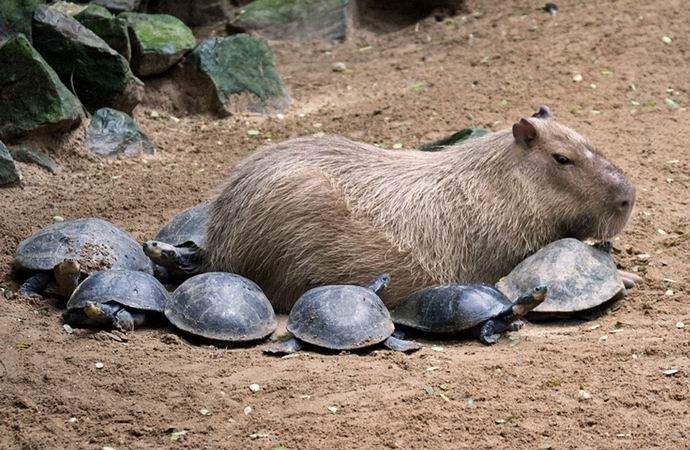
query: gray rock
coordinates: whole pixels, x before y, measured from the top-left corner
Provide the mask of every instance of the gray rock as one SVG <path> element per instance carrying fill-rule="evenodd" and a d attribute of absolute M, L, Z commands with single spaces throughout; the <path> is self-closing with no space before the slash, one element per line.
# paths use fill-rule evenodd
<path fill-rule="evenodd" d="M 196 45 L 196 40 L 192 31 L 179 19 L 171 15 L 159 14 L 124 13 L 117 16 L 127 22 L 132 48 L 132 67 L 136 75 L 141 77 L 155 75 L 165 72 L 179 62 L 185 54 L 193 49 Z"/>
<path fill-rule="evenodd" d="M 137 11 L 139 10 L 142 4 L 142 0 L 87 0 L 89 1 L 80 0 L 81 3 L 90 3 L 96 5 L 102 6 L 115 13 Z"/>
<path fill-rule="evenodd" d="M 15 161 L 37 165 L 47 170 L 52 173 L 57 173 L 61 171 L 61 168 L 53 158 L 40 150 L 27 145 L 19 145 L 21 146 L 11 147 L 9 151 Z"/>
<path fill-rule="evenodd" d="M 37 8 L 34 17 L 34 41 L 36 48 L 57 73 L 65 84 L 72 87 L 84 104 L 92 110 L 105 106 L 115 108 L 130 113 L 143 98 L 143 83 L 132 72 L 126 59 L 90 30 L 68 15 L 42 5 Z"/>
<path fill-rule="evenodd" d="M 114 16 L 106 9 L 100 6 L 94 5 L 90 5 L 74 16 L 74 18 L 101 38 L 112 48 L 123 56 L 128 62 L 131 58 L 131 47 L 127 24 L 123 19 Z"/>
<path fill-rule="evenodd" d="M 3 186 L 15 184 L 19 182 L 21 178 L 19 173 L 10 154 L 4 144 L 0 141 L 0 186 Z"/>
<path fill-rule="evenodd" d="M 124 156 L 130 157 L 145 154 L 151 155 L 155 153 L 155 148 L 148 138 L 130 116 L 123 112 L 108 108 L 103 108 L 96 111 L 86 132 L 87 144 L 88 149 L 96 155 L 109 157 Z"/>
<path fill-rule="evenodd" d="M 14 137 L 32 132 L 60 132 L 76 126 L 81 120 L 83 112 L 79 101 L 64 85 L 58 76 L 23 35 L 16 35 L 0 45 L 0 103 L 0 138 Z"/>

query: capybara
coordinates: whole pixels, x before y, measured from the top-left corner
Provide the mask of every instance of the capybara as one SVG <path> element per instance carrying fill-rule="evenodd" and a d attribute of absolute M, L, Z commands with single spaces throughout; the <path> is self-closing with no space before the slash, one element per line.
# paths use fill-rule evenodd
<path fill-rule="evenodd" d="M 519 120 L 513 127 L 434 152 L 407 150 L 388 150 L 334 136 L 300 138 L 268 146 L 238 163 L 211 209 L 204 262 L 206 270 L 235 272 L 258 282 L 278 311 L 288 311 L 302 292 L 320 284 L 363 283 L 382 273 L 390 273 L 392 281 L 382 298 L 390 308 L 411 292 L 432 285 L 451 282 L 495 282 L 528 255 L 551 242 L 565 237 L 607 239 L 622 231 L 629 217 L 636 197 L 633 185 L 586 138 L 555 121 L 547 107 L 541 107 L 535 115 Z"/>

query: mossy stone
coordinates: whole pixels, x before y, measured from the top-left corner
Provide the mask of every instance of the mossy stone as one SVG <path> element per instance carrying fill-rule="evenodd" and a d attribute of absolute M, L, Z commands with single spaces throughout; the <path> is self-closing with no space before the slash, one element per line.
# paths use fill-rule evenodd
<path fill-rule="evenodd" d="M 185 54 L 193 49 L 196 45 L 196 40 L 192 31 L 178 18 L 170 15 L 160 14 L 124 13 L 118 16 L 126 21 L 129 28 L 130 38 L 132 46 L 132 68 L 138 76 L 149 76 L 163 73 L 179 62 Z"/>
<path fill-rule="evenodd" d="M 254 32 L 269 39 L 292 40 L 299 41 L 323 39 L 328 40 L 344 40 L 347 34 L 348 22 L 348 6 L 349 0 L 256 0 L 243 8 L 228 22 L 229 31 L 238 30 L 248 32 Z"/>
<path fill-rule="evenodd" d="M 38 5 L 46 3 L 46 0 L 0 0 L 0 41 L 14 33 L 23 33 L 31 42 L 32 36 L 32 19 L 34 11 Z"/>
<path fill-rule="evenodd" d="M 34 35 L 36 48 L 55 70 L 66 85 L 72 87 L 82 101 L 89 109 L 94 110 L 104 106 L 108 106 L 130 113 L 143 98 L 143 83 L 132 72 L 126 59 L 110 47 L 106 42 L 80 23 L 76 19 L 45 6 L 39 6 L 34 15 Z"/>
<path fill-rule="evenodd" d="M 264 112 L 268 109 L 283 110 L 291 101 L 275 64 L 272 52 L 264 40 L 241 34 L 236 36 L 211 38 L 204 41 L 192 51 L 186 59 L 184 65 L 186 73 L 192 76 L 192 81 L 201 92 L 208 93 L 209 108 L 223 115 L 228 115 L 245 109 L 256 112 Z"/>
<path fill-rule="evenodd" d="M 83 116 L 80 103 L 61 81 L 57 74 L 31 45 L 24 35 L 20 34 L 12 37 L 0 46 L 0 59 L 3 63 L 3 67 L 0 71 L 0 129 L 0 138 L 12 137 L 38 131 L 55 132 L 68 129 L 78 124 Z"/>
<path fill-rule="evenodd" d="M 131 58 L 131 45 L 126 21 L 120 18 L 113 16 L 106 8 L 96 5 L 90 5 L 73 17 L 87 28 L 103 39 L 109 46 L 119 53 L 129 62 Z"/>

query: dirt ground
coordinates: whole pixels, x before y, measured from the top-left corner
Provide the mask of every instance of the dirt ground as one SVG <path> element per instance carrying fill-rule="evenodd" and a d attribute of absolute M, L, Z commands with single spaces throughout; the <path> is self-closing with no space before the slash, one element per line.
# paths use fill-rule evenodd
<path fill-rule="evenodd" d="M 358 354 L 326 355 L 306 352 L 285 360 L 263 356 L 259 347 L 228 349 L 192 345 L 161 328 L 130 333 L 124 343 L 103 332 L 63 332 L 56 303 L 0 298 L 0 449 L 218 449 L 269 449 L 480 448 L 531 449 L 690 448 L 690 152 L 689 148 L 690 24 L 685 0 L 592 2 L 561 0 L 561 13 L 554 17 L 539 10 L 541 2 L 471 0 L 465 15 L 439 22 L 432 17 L 404 30 L 377 36 L 358 31 L 346 44 L 271 44 L 294 101 L 284 117 L 238 116 L 217 121 L 203 116 L 184 117 L 153 94 L 135 115 L 158 148 L 157 156 L 123 161 L 103 161 L 85 155 L 82 129 L 48 145 L 65 169 L 55 176 L 23 164 L 24 187 L 0 190 L 0 270 L 5 288 L 16 289 L 8 274 L 17 243 L 61 215 L 67 219 L 100 215 L 146 240 L 173 214 L 213 195 L 232 166 L 270 138 L 274 141 L 320 132 L 335 133 L 387 147 L 400 143 L 409 149 L 474 123 L 501 130 L 542 104 L 550 106 L 558 119 L 589 137 L 635 182 L 639 199 L 627 230 L 615 242 L 619 266 L 642 274 L 646 281 L 608 313 L 596 321 L 529 324 L 514 337 L 487 348 L 474 341 L 428 342 L 424 349 L 410 356 L 379 350 Z M 332 63 L 342 61 L 348 66 L 344 73 L 332 72 Z M 254 382 L 262 387 L 255 394 L 247 387 Z M 259 138 L 247 134 L 249 128 L 261 131 Z M 150 116 L 155 107 L 162 117 Z"/>

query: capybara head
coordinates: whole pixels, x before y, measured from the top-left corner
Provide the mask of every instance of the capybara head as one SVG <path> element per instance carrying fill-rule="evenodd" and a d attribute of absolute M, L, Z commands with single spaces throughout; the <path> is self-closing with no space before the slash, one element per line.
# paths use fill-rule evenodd
<path fill-rule="evenodd" d="M 524 152 L 517 165 L 518 178 L 527 188 L 531 195 L 543 202 L 542 207 L 558 210 L 562 235 L 583 239 L 589 238 L 607 239 L 621 232 L 630 216 L 635 199 L 635 188 L 620 170 L 610 162 L 585 138 L 572 130 L 557 123 L 547 107 L 542 106 L 537 113 L 514 124 L 512 131 L 517 145 L 515 151 Z"/>

